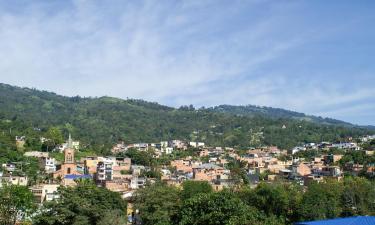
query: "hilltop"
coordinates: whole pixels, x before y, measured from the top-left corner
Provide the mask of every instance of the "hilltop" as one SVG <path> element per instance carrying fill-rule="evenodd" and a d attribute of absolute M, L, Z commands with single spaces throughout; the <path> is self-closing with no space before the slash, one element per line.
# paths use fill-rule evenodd
<path fill-rule="evenodd" d="M 214 111 L 219 112 L 228 113 L 234 115 L 248 116 L 252 116 L 259 115 L 275 119 L 285 118 L 288 119 L 294 119 L 296 120 L 312 122 L 320 124 L 331 125 L 350 126 L 354 126 L 353 124 L 343 121 L 330 118 L 325 118 L 311 115 L 307 115 L 303 113 L 277 108 L 262 106 L 248 105 L 244 106 L 222 105 L 221 105 L 210 108 Z"/>
<path fill-rule="evenodd" d="M 66 136 L 68 132 L 88 145 L 95 147 L 108 146 L 120 140 L 127 142 L 158 142 L 162 140 L 175 139 L 203 141 L 213 146 L 225 146 L 244 147 L 266 145 L 276 145 L 283 148 L 289 148 L 302 142 L 341 141 L 350 136 L 354 137 L 375 132 L 368 129 L 337 120 L 311 116 L 286 110 L 266 107 L 221 105 L 216 107 L 196 109 L 188 107 L 173 108 L 156 103 L 132 99 L 122 99 L 105 96 L 96 98 L 88 97 L 67 97 L 50 92 L 27 88 L 22 88 L 0 83 L 0 128 L 4 131 L 13 125 L 13 134 L 25 135 L 31 128 L 42 132 L 53 126 L 57 127 L 63 131 Z"/>

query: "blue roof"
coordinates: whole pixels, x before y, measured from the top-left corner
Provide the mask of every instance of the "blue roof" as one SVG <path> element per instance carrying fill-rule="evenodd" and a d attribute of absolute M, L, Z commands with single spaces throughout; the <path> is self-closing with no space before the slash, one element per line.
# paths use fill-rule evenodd
<path fill-rule="evenodd" d="M 91 175 L 82 175 L 68 174 L 70 175 L 65 175 L 65 177 L 63 178 L 68 179 L 74 179 L 72 180 L 77 179 L 81 179 L 79 178 L 86 179 L 90 179 L 92 178 Z"/>
<path fill-rule="evenodd" d="M 300 222 L 294 224 L 296 225 L 374 225 L 375 223 L 375 216 L 356 216 L 358 217 L 339 218 L 327 220 L 314 221 L 306 222 Z"/>

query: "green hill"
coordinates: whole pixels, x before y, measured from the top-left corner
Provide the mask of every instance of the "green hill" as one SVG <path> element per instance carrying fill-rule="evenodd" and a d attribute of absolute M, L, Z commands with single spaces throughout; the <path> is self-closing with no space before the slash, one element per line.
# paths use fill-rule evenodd
<path fill-rule="evenodd" d="M 256 146 L 264 144 L 275 145 L 285 148 L 289 148 L 301 142 L 336 141 L 344 140 L 350 136 L 354 137 L 374 132 L 368 129 L 355 126 L 344 122 L 328 119 L 320 121 L 316 119 L 300 119 L 307 117 L 303 114 L 293 112 L 291 116 L 287 115 L 289 111 L 279 109 L 275 111 L 271 108 L 262 108 L 263 112 L 250 113 L 249 106 L 240 107 L 226 106 L 204 109 L 196 109 L 189 107 L 172 108 L 155 103 L 131 99 L 125 100 L 111 97 L 89 98 L 60 96 L 54 93 L 27 88 L 21 88 L 0 83 L 0 130 L 4 136 L 13 128 L 12 135 L 33 136 L 43 135 L 49 127 L 54 126 L 59 128 L 66 137 L 69 131 L 78 139 L 92 148 L 105 148 L 121 139 L 128 143 L 137 142 L 157 142 L 170 139 L 195 140 L 203 141 L 214 146 L 232 146 L 243 147 Z M 257 107 L 250 107 L 258 111 Z"/>
<path fill-rule="evenodd" d="M 302 113 L 292 111 L 283 109 L 261 106 L 248 105 L 244 106 L 221 105 L 213 107 L 209 109 L 216 112 L 221 112 L 230 114 L 234 115 L 247 116 L 252 116 L 259 115 L 264 116 L 275 119 L 284 118 L 289 119 L 293 119 L 303 121 L 308 121 L 321 124 L 330 125 L 353 126 L 353 124 L 346 122 L 330 118 L 326 118 L 309 115 Z"/>

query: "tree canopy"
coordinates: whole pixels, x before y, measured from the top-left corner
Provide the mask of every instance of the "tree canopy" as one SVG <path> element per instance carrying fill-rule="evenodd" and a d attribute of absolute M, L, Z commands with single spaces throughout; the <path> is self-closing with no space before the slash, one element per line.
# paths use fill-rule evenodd
<path fill-rule="evenodd" d="M 110 213 L 117 218 L 115 221 L 122 221 L 121 217 L 125 217 L 126 203 L 119 194 L 97 186 L 90 182 L 84 181 L 80 181 L 76 187 L 61 187 L 58 192 L 60 196 L 59 200 L 45 203 L 40 213 L 33 220 L 33 224 L 38 225 L 95 225 L 103 224 L 103 218 L 108 218 Z"/>

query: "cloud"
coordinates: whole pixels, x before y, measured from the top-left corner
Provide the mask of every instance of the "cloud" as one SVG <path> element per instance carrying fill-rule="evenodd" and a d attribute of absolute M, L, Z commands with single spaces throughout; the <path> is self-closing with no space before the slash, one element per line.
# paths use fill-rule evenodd
<path fill-rule="evenodd" d="M 314 46 L 322 40 L 334 40 L 336 36 L 345 32 L 345 28 L 311 22 L 310 18 L 302 19 L 308 6 L 304 3 L 270 3 L 266 1 L 236 1 L 232 3 L 225 1 L 137 1 L 133 2 L 113 1 L 75 1 L 60 3 L 47 3 L 43 1 L 24 6 L 12 7 L 4 3 L 0 10 L 0 77 L 2 82 L 48 90 L 67 95 L 98 96 L 107 95 L 124 98 L 141 98 L 174 106 L 189 104 L 210 106 L 223 103 L 234 104 L 253 104 L 280 107 L 311 113 L 317 113 L 327 115 L 338 115 L 331 109 L 365 99 L 374 94 L 371 88 L 359 82 L 349 92 L 345 87 L 349 82 L 333 82 L 338 76 L 327 76 L 327 70 L 318 70 L 315 63 L 311 71 L 293 69 L 316 55 L 302 55 L 301 52 L 306 51 L 306 46 Z M 350 74 L 341 74 L 347 78 Z M 318 74 L 315 78 L 310 74 Z M 364 74 L 369 71 L 360 71 Z M 322 80 L 328 83 L 322 84 Z"/>

